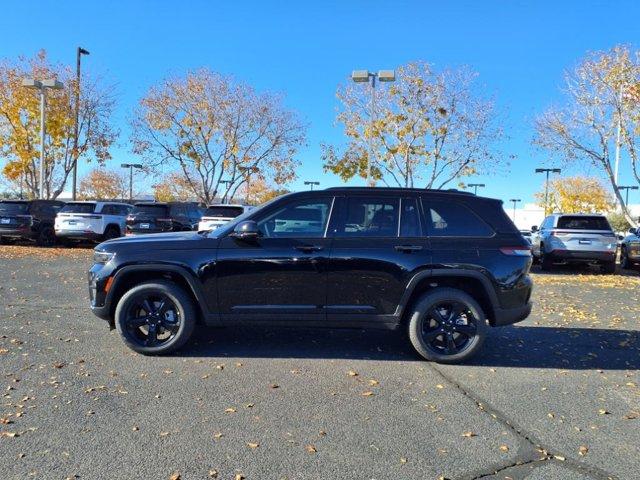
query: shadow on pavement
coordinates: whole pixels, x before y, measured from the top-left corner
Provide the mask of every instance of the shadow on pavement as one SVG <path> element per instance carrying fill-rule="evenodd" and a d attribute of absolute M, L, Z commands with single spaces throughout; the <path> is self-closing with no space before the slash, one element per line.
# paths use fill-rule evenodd
<path fill-rule="evenodd" d="M 197 330 L 193 340 L 179 352 L 179 356 L 196 357 L 302 358 L 414 361 L 419 359 L 404 335 L 399 331 L 334 329 L 240 327 L 236 328 L 207 329 L 203 328 Z M 481 352 L 466 365 L 529 368 L 547 368 L 577 370 L 597 369 L 610 370 L 640 369 L 640 332 L 629 330 L 513 326 L 491 329 Z"/>

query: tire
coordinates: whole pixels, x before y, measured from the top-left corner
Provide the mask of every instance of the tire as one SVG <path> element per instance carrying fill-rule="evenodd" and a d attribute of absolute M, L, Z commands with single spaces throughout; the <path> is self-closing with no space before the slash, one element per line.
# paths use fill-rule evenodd
<path fill-rule="evenodd" d="M 58 240 L 61 245 L 67 248 L 71 248 L 75 246 L 79 242 L 66 238 L 59 238 Z"/>
<path fill-rule="evenodd" d="M 196 323 L 196 312 L 193 300 L 181 287 L 170 281 L 154 280 L 139 285 L 129 290 L 120 298 L 115 311 L 115 325 L 118 332 L 127 346 L 136 352 L 147 355 L 159 355 L 171 353 L 179 349 L 188 341 L 192 334 Z M 155 302 L 153 298 L 167 298 L 171 306 L 176 322 L 169 322 L 161 316 L 150 322 L 156 322 L 154 329 L 158 343 L 149 342 L 149 325 L 145 323 L 138 326 L 132 325 L 132 322 L 141 322 L 141 316 L 149 317 L 148 312 L 143 315 L 132 315 L 137 311 L 144 311 L 144 307 L 140 308 L 146 297 L 152 310 L 159 307 L 159 301 Z M 159 340 L 160 333 L 171 333 L 165 342 Z M 169 323 L 175 331 L 165 330 L 164 323 Z M 170 311 L 166 311 L 165 317 Z"/>
<path fill-rule="evenodd" d="M 615 274 L 616 272 L 616 264 L 615 260 L 610 262 L 602 263 L 601 266 L 602 272 L 606 274 Z"/>
<path fill-rule="evenodd" d="M 56 241 L 55 232 L 51 226 L 43 226 L 40 230 L 36 239 L 36 245 L 42 247 L 51 247 L 55 245 Z"/>
<path fill-rule="evenodd" d="M 410 341 L 417 353 L 427 360 L 447 364 L 456 364 L 469 359 L 475 355 L 481 347 L 485 339 L 488 328 L 483 310 L 476 300 L 465 292 L 451 288 L 438 288 L 421 296 L 412 307 L 407 327 Z M 460 350 L 450 349 L 448 342 L 449 337 L 453 340 L 454 346 L 458 347 L 457 341 L 460 345 Z M 466 315 L 467 325 L 459 324 L 455 321 L 462 319 L 462 313 Z M 455 311 L 456 306 L 463 311 L 456 318 L 451 318 Z M 445 314 L 439 309 L 435 310 L 439 306 L 443 307 Z M 463 334 L 459 332 L 463 328 L 468 332 Z M 428 333 L 436 337 L 429 340 Z M 440 327 L 433 327 L 434 322 Z M 446 321 L 451 322 L 445 326 Z"/>
<path fill-rule="evenodd" d="M 108 226 L 105 232 L 102 237 L 103 242 L 104 241 L 120 237 L 120 232 L 118 228 L 112 225 Z"/>
<path fill-rule="evenodd" d="M 541 256 L 540 260 L 541 268 L 542 271 L 551 271 L 554 267 L 553 262 L 549 255 L 545 254 L 542 245 L 541 248 Z"/>
<path fill-rule="evenodd" d="M 621 269 L 631 269 L 631 266 L 628 257 L 628 255 L 624 246 L 621 247 L 620 259 L 620 263 Z"/>

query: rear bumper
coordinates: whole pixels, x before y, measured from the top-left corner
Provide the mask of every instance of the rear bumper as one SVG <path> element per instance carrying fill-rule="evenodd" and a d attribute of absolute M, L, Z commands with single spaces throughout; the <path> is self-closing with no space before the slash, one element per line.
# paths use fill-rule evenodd
<path fill-rule="evenodd" d="M 37 238 L 37 232 L 33 231 L 30 226 L 25 228 L 13 229 L 0 228 L 0 237 L 18 238 L 33 239 Z"/>
<path fill-rule="evenodd" d="M 615 261 L 616 250 L 604 251 L 591 251 L 569 250 L 553 250 L 547 254 L 551 259 L 552 261 L 572 263 L 595 262 L 593 261 L 602 262 L 608 262 Z"/>
<path fill-rule="evenodd" d="M 77 230 L 55 230 L 55 234 L 58 238 L 79 239 L 98 241 L 102 238 L 102 235 L 94 232 L 88 232 Z"/>
<path fill-rule="evenodd" d="M 495 316 L 493 326 L 501 326 L 510 325 L 524 320 L 530 315 L 533 304 L 529 302 L 524 305 L 516 308 L 502 309 L 501 308 L 495 309 Z"/>

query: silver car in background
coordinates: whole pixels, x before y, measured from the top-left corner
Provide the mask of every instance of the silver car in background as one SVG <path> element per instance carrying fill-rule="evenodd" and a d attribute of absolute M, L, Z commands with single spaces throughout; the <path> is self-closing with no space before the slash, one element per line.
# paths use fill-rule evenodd
<path fill-rule="evenodd" d="M 198 231 L 209 230 L 214 230 L 222 226 L 238 216 L 254 208 L 255 207 L 238 204 L 214 204 L 208 206 L 201 219 L 198 226 Z"/>
<path fill-rule="evenodd" d="M 621 268 L 626 269 L 632 269 L 640 267 L 640 228 L 632 227 L 634 228 L 629 229 L 629 234 L 621 241 Z"/>
<path fill-rule="evenodd" d="M 543 270 L 551 270 L 555 264 L 599 264 L 605 273 L 615 273 L 616 267 L 617 238 L 605 216 L 594 214 L 552 214 L 545 218 L 539 229 L 534 227 L 532 237 L 532 251 L 535 260 L 539 261 Z"/>

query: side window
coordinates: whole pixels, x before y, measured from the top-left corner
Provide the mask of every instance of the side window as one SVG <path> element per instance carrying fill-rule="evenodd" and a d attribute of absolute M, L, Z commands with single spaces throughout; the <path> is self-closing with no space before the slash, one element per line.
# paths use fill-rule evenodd
<path fill-rule="evenodd" d="M 101 213 L 105 215 L 115 215 L 116 213 L 115 206 L 114 206 L 110 204 L 104 204 L 100 213 Z"/>
<path fill-rule="evenodd" d="M 442 237 L 488 237 L 494 234 L 492 229 L 472 211 L 462 204 L 452 201 L 447 202 L 434 200 L 426 202 L 425 207 L 427 227 L 427 232 L 429 236 Z"/>
<path fill-rule="evenodd" d="M 345 207 L 341 224 L 337 226 L 336 232 L 336 236 L 343 237 L 397 237 L 398 233 L 399 199 L 390 197 L 348 197 L 345 201 Z"/>
<path fill-rule="evenodd" d="M 332 198 L 320 198 L 298 201 L 287 205 L 270 214 L 266 217 L 258 221 L 258 227 L 263 237 L 270 238 L 285 238 L 290 237 L 313 238 L 319 238 L 324 236 L 331 206 Z"/>
<path fill-rule="evenodd" d="M 403 198 L 401 201 L 400 226 L 400 237 L 417 237 L 421 236 L 420 217 L 416 198 Z"/>

